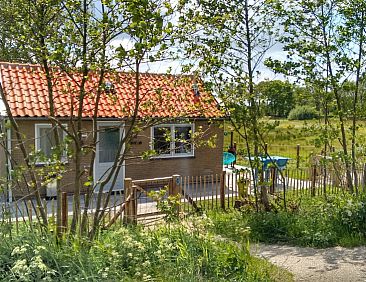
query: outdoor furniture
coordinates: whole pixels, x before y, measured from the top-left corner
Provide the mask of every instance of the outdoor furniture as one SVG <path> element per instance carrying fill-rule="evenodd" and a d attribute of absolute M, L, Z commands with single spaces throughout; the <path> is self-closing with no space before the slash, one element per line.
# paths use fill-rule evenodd
<path fill-rule="evenodd" d="M 266 157 L 259 157 L 259 160 L 262 162 L 263 166 L 263 170 L 267 170 L 268 169 L 268 165 L 273 163 L 273 162 L 277 165 L 278 169 L 282 170 L 286 168 L 287 162 L 291 159 L 287 157 L 275 156 L 268 156 Z M 250 159 L 254 160 L 254 156 Z"/>
<path fill-rule="evenodd" d="M 234 155 L 233 154 L 228 152 L 224 152 L 223 155 L 223 164 L 227 166 L 228 165 L 232 164 L 236 159 Z"/>
<path fill-rule="evenodd" d="M 269 166 L 272 166 L 269 164 L 273 164 L 273 161 L 276 165 L 275 169 L 281 170 L 281 171 L 285 169 L 287 164 L 289 159 L 291 158 L 279 156 L 267 156 L 265 157 L 259 157 L 259 159 L 262 164 L 262 166 L 264 174 L 264 180 L 267 181 L 269 180 L 270 174 Z M 257 168 L 255 172 L 256 177 L 255 181 L 259 180 L 258 179 L 258 175 Z M 275 178 L 277 183 L 277 181 L 278 175 L 275 171 Z M 251 157 L 250 160 L 254 161 L 256 157 Z"/>

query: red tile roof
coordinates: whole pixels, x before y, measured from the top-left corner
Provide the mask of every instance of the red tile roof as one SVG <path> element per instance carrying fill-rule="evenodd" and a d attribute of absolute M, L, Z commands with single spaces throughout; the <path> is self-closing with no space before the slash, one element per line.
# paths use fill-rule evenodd
<path fill-rule="evenodd" d="M 195 96 L 192 86 L 194 81 L 192 76 L 179 76 L 160 74 L 140 73 L 140 100 L 138 110 L 138 117 L 145 117 L 198 117 L 213 118 L 223 116 L 217 107 L 217 103 L 211 94 L 203 90 L 202 85 L 199 85 L 199 97 Z M 0 63 L 0 77 L 3 89 L 10 106 L 13 116 L 20 117 L 49 117 L 49 100 L 46 77 L 42 68 L 38 65 L 31 65 L 7 63 Z M 112 83 L 114 90 L 110 91 L 104 90 L 100 99 L 98 117 L 107 118 L 120 118 L 132 116 L 135 103 L 136 84 L 135 75 L 131 73 L 118 72 L 105 75 L 105 83 Z M 79 103 L 79 84 L 82 76 L 73 74 L 69 76 L 64 72 L 55 70 L 53 74 L 53 85 L 55 112 L 57 117 L 68 117 L 72 114 L 76 116 Z M 85 86 L 86 92 L 83 108 L 83 117 L 92 117 L 95 109 L 98 78 L 97 73 L 90 73 Z"/>

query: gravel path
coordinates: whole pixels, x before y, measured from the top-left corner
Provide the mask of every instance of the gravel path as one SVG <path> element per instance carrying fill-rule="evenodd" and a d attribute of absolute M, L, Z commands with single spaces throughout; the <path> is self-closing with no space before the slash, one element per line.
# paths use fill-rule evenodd
<path fill-rule="evenodd" d="M 366 281 L 366 247 L 359 247 L 350 249 L 339 247 L 324 249 L 305 248 L 276 245 L 264 245 L 261 244 L 252 246 L 252 254 L 262 257 L 279 266 L 286 269 L 294 274 L 296 281 L 339 281 L 343 282 Z"/>

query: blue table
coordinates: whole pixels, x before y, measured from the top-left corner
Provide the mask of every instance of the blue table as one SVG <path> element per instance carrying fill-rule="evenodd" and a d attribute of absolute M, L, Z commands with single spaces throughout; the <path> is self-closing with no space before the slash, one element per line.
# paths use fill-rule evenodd
<path fill-rule="evenodd" d="M 268 181 L 269 177 L 269 171 L 268 166 L 274 162 L 277 166 L 278 169 L 281 170 L 285 169 L 288 162 L 289 159 L 291 158 L 279 156 L 268 156 L 266 157 L 259 157 L 259 159 L 263 166 L 264 177 L 265 181 Z M 255 169 L 255 177 L 257 182 L 257 169 Z M 251 157 L 250 160 L 254 161 L 256 159 L 255 157 Z"/>
<path fill-rule="evenodd" d="M 291 159 L 287 157 L 275 156 L 272 156 L 268 157 L 259 157 L 259 159 L 262 163 L 263 165 L 263 169 L 265 170 L 269 167 L 267 166 L 273 162 L 275 162 L 279 169 L 283 169 L 286 167 L 288 160 L 290 160 Z M 256 158 L 252 157 L 251 156 L 251 160 L 253 160 Z"/>

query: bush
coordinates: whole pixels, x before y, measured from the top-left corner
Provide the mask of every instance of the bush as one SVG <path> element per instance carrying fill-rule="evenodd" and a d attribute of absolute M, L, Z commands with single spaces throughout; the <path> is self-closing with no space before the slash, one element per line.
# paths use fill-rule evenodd
<path fill-rule="evenodd" d="M 319 117 L 319 112 L 318 114 L 317 110 L 312 107 L 308 106 L 297 106 L 291 110 L 288 116 L 288 119 L 291 120 L 307 120 L 317 118 Z"/>
<path fill-rule="evenodd" d="M 216 233 L 221 234 L 233 240 L 240 241 L 238 230 L 249 229 L 251 240 L 269 243 L 284 243 L 295 245 L 317 247 L 329 247 L 338 245 L 348 247 L 366 244 L 366 195 L 354 195 L 344 193 L 337 195 L 333 195 L 314 197 L 303 196 L 297 210 L 284 210 L 281 206 L 276 213 L 272 212 L 241 212 L 236 211 L 229 213 L 222 213 L 214 212 L 209 215 L 213 222 L 213 228 Z"/>

